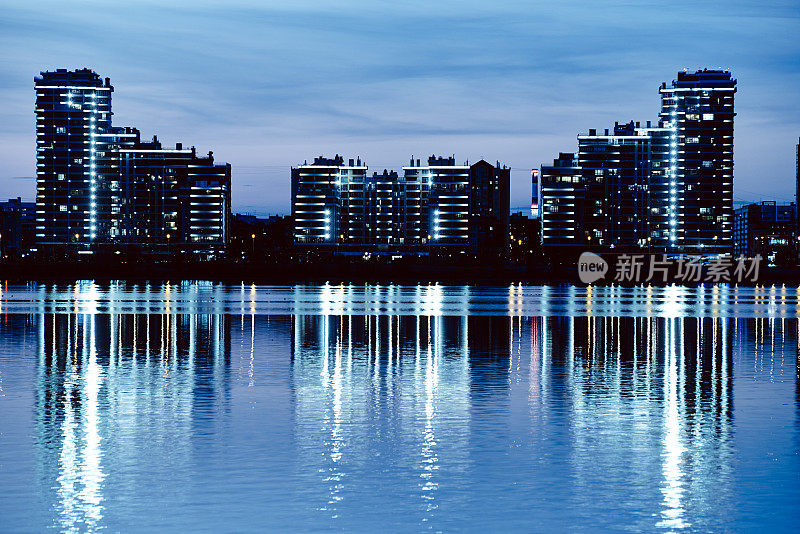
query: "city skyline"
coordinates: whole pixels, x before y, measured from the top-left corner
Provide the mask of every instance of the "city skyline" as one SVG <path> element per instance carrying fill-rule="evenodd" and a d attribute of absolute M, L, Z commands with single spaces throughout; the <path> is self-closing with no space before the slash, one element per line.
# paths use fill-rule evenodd
<path fill-rule="evenodd" d="M 137 7 L 120 20 L 121 12 L 111 5 L 89 18 L 80 8 L 60 5 L 56 16 L 46 4 L 33 7 L 5 6 L 0 41 L 8 52 L 0 92 L 6 104 L 2 110 L 0 196 L 32 199 L 35 192 L 31 76 L 44 69 L 90 67 L 119 85 L 115 121 L 138 124 L 145 138 L 156 133 L 168 144 L 190 137 L 201 153 L 210 150 L 233 165 L 233 211 L 262 214 L 291 211 L 287 169 L 312 154 L 359 156 L 374 170 L 399 167 L 408 157 L 455 153 L 459 160 L 499 159 L 511 166 L 511 207 L 527 205 L 530 172 L 591 128 L 609 128 L 616 122 L 652 120 L 658 85 L 679 68 L 728 67 L 740 81 L 737 108 L 734 201 L 794 200 L 795 147 L 800 117 L 794 105 L 799 95 L 796 33 L 799 28 L 797 8 L 789 4 L 713 3 L 690 9 L 686 2 L 665 11 L 655 6 L 609 6 L 601 12 L 583 10 L 579 1 L 557 9 L 508 3 L 493 8 L 447 4 L 373 8 L 356 3 L 325 9 L 314 3 L 269 9 L 241 2 L 229 7 Z M 96 35 L 104 46 L 89 46 L 85 35 Z"/>

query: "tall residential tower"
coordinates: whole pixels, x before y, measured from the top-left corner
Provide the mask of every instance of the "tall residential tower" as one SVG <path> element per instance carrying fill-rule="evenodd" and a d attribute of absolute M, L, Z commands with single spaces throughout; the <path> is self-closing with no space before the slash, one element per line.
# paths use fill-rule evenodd
<path fill-rule="evenodd" d="M 107 182 L 100 170 L 99 160 L 109 149 L 98 134 L 107 132 L 111 126 L 111 94 L 113 90 L 108 78 L 104 80 L 89 68 L 70 71 L 59 69 L 54 72 L 44 72 L 35 79 L 36 93 L 36 144 L 37 190 L 36 239 L 42 244 L 92 243 L 105 241 L 108 235 L 108 221 L 99 215 L 107 208 Z"/>
<path fill-rule="evenodd" d="M 669 216 L 669 247 L 696 253 L 729 252 L 732 245 L 733 219 L 733 171 L 734 97 L 737 82 L 728 71 L 704 69 L 693 73 L 681 72 L 669 87 L 665 82 L 659 90 L 661 97 L 661 121 L 670 131 L 668 212 Z"/>

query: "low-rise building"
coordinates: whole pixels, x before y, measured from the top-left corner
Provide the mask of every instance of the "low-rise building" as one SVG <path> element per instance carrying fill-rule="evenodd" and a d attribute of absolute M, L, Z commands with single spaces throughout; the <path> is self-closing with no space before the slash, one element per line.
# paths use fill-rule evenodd
<path fill-rule="evenodd" d="M 511 261 L 524 263 L 531 259 L 540 252 L 540 223 L 539 219 L 526 216 L 526 214 L 518 212 L 510 215 L 509 222 L 509 258 Z"/>
<path fill-rule="evenodd" d="M 33 244 L 36 222 L 36 202 L 23 202 L 20 196 L 0 203 L 0 257 L 18 257 L 26 254 Z"/>
<path fill-rule="evenodd" d="M 794 257 L 796 249 L 796 238 L 795 234 L 796 220 L 796 208 L 794 203 L 788 204 L 778 204 L 774 201 L 764 201 L 759 204 L 755 203 L 743 206 L 735 211 L 733 237 L 733 252 L 735 256 L 743 255 L 749 257 L 760 255 L 771 264 L 785 265 L 794 264 Z"/>

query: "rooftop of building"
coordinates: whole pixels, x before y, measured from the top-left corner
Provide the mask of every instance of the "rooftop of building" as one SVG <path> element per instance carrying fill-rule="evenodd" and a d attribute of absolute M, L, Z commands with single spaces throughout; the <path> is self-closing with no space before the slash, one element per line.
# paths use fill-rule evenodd
<path fill-rule="evenodd" d="M 103 78 L 91 69 L 87 68 L 72 70 L 61 68 L 52 71 L 41 71 L 40 76 L 34 77 L 35 85 L 75 86 L 104 87 L 113 88 L 110 83 L 110 78 Z"/>
<path fill-rule="evenodd" d="M 0 209 L 14 209 L 18 208 L 23 209 L 28 209 L 35 208 L 35 202 L 28 202 L 22 201 L 21 197 L 17 197 L 15 198 L 11 198 L 6 201 L 0 201 Z"/>
<path fill-rule="evenodd" d="M 784 224 L 788 223 L 794 226 L 796 219 L 796 207 L 794 203 L 779 203 L 776 201 L 763 201 L 760 203 L 754 203 L 743 206 L 735 210 L 735 219 L 740 222 L 759 223 L 777 223 Z"/>
<path fill-rule="evenodd" d="M 626 123 L 615 122 L 613 129 L 606 128 L 600 132 L 594 128 L 590 128 L 586 134 L 578 134 L 578 139 L 597 138 L 607 138 L 612 139 L 616 137 L 638 137 L 647 136 L 649 131 L 664 130 L 663 123 L 659 120 L 655 125 L 649 120 L 643 124 L 639 121 L 632 120 Z"/>
<path fill-rule="evenodd" d="M 553 166 L 541 166 L 544 168 L 572 168 L 576 166 L 574 153 L 568 153 L 560 152 L 558 157 L 553 160 Z"/>
<path fill-rule="evenodd" d="M 676 79 L 672 81 L 671 88 L 701 88 L 705 87 L 712 88 L 717 88 L 724 87 L 731 88 L 736 86 L 737 80 L 732 78 L 730 71 L 726 70 L 718 70 L 705 68 L 694 72 L 685 71 L 679 71 Z M 664 89 L 667 87 L 666 82 L 663 82 L 661 88 Z"/>
<path fill-rule="evenodd" d="M 297 166 L 300 167 L 310 167 L 314 166 L 319 167 L 346 167 L 367 169 L 367 165 L 365 161 L 362 161 L 360 157 L 354 158 L 349 158 L 346 165 L 343 156 L 337 154 L 332 158 L 326 157 L 321 155 L 314 158 L 310 164 L 305 160 L 302 165 Z"/>
<path fill-rule="evenodd" d="M 420 158 L 416 158 L 412 155 L 408 166 L 402 168 L 415 168 L 438 167 L 463 167 L 465 168 L 469 166 L 469 162 L 465 162 L 463 166 L 456 165 L 456 160 L 454 155 L 447 157 L 432 155 L 427 158 L 427 164 L 423 164 Z"/>

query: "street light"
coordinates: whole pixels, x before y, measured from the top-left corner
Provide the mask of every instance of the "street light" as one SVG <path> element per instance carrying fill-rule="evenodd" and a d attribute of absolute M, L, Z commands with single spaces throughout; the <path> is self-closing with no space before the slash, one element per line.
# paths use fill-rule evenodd
<path fill-rule="evenodd" d="M 254 256 L 254 242 L 256 236 L 254 232 L 252 235 L 251 233 L 251 241 L 252 239 L 251 246 L 252 250 L 251 251 L 251 260 Z"/>

